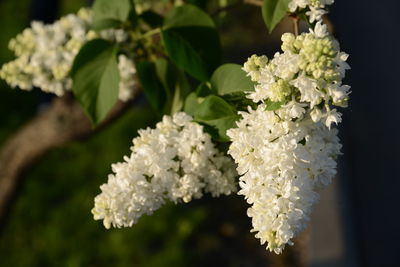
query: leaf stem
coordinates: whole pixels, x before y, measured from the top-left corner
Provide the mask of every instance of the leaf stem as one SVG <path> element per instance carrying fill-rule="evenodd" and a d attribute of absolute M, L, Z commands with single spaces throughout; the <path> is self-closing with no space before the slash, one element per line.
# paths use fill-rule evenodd
<path fill-rule="evenodd" d="M 152 36 L 161 32 L 161 29 L 160 28 L 156 28 L 154 29 L 153 29 L 141 35 L 140 38 L 146 38 Z"/>

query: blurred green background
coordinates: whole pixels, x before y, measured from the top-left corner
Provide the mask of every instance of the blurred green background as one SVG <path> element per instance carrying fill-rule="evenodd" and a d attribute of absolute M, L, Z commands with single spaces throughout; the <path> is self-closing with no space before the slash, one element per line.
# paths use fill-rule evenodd
<path fill-rule="evenodd" d="M 155 123 L 155 118 L 146 104 L 140 104 L 130 110 L 120 119 L 108 128 L 87 141 L 72 144 L 48 153 L 25 177 L 10 213 L 0 232 L 0 266 L 206 266 L 265 266 L 269 260 L 265 250 L 250 232 L 250 220 L 246 215 L 246 204 L 241 197 L 235 196 L 213 199 L 209 197 L 186 204 L 177 205 L 169 204 L 158 211 L 153 216 L 141 218 L 140 222 L 132 228 L 105 230 L 101 222 L 93 220 L 90 210 L 93 206 L 93 199 L 100 192 L 99 186 L 107 181 L 107 175 L 111 172 L 110 164 L 122 160 L 123 155 L 128 154 L 132 139 L 138 129 Z M 0 125 L 0 145 L 20 127 L 42 108 L 44 96 L 38 92 L 27 92 L 10 88 L 1 80 L 0 85 L 1 112 Z M 0 65 L 12 59 L 13 55 L 7 48 L 8 41 L 28 25 L 32 3 L 28 0 L 1 0 L 0 5 L 0 23 L 3 27 L 0 36 Z M 60 15 L 75 12 L 87 2 L 80 0 L 62 0 L 60 4 Z"/>

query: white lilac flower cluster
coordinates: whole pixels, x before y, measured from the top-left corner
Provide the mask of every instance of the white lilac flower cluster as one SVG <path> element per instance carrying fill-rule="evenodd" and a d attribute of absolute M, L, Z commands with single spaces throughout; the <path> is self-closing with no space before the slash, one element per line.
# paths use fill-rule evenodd
<path fill-rule="evenodd" d="M 336 173 L 336 160 L 341 148 L 336 129 L 330 127 L 333 122 L 337 124 L 341 121 L 340 113 L 331 107 L 335 106 L 346 107 L 350 87 L 342 84 L 345 72 L 349 67 L 346 62 L 347 54 L 340 52 L 339 45 L 327 32 L 325 26 L 318 22 L 313 30 L 298 36 L 288 33 L 283 35 L 282 53 L 277 53 L 271 61 L 265 56 L 253 56 L 245 63 L 243 68 L 255 83 L 254 91 L 247 93 L 247 97 L 257 104 L 255 111 L 249 107 L 247 112 L 240 112 L 242 119 L 237 123 L 238 127 L 227 132 L 232 142 L 228 152 L 238 164 L 238 172 L 241 176 L 239 194 L 244 195 L 251 206 L 248 210 L 248 216 L 252 218 L 253 230 L 262 243 L 268 242 L 267 249 L 280 254 L 286 244 L 293 244 L 292 239 L 305 228 L 314 203 L 319 199 L 316 190 L 329 184 Z"/>
<path fill-rule="evenodd" d="M 119 96 L 118 96 L 120 100 L 125 102 L 131 99 L 133 96 L 135 92 L 136 84 L 136 80 L 134 79 L 136 72 L 136 68 L 132 59 L 121 53 L 118 57 L 118 67 L 120 76 L 119 87 Z"/>
<path fill-rule="evenodd" d="M 213 196 L 226 195 L 236 191 L 235 178 L 237 174 L 233 160 L 217 150 L 211 141 L 211 137 L 203 131 L 203 127 L 193 122 L 191 117 L 185 113 L 179 112 L 172 117 L 164 116 L 162 121 L 157 124 L 155 129 L 139 130 L 139 136 L 133 139 L 132 154 L 124 158 L 125 162 L 112 165 L 114 174 L 110 174 L 107 183 L 101 186 L 102 193 L 95 198 L 95 206 L 92 211 L 96 220 L 102 219 L 106 228 L 115 227 L 126 227 L 134 225 L 142 215 L 152 213 L 159 208 L 168 200 L 175 202 L 188 202 L 194 199 L 202 197 L 203 193 L 209 193 Z"/>
<path fill-rule="evenodd" d="M 267 249 L 280 253 L 286 244 L 293 244 L 291 240 L 301 231 L 305 228 L 313 205 L 318 199 L 318 195 L 315 191 L 316 188 L 329 184 L 336 171 L 335 157 L 340 153 L 340 146 L 336 129 L 329 129 L 320 123 L 315 123 L 310 120 L 300 121 L 283 120 L 272 111 L 265 111 L 265 104 L 260 104 L 255 111 L 251 109 L 247 112 L 240 112 L 243 118 L 238 124 L 238 128 L 229 130 L 228 134 L 232 141 L 229 152 L 238 164 L 238 172 L 241 177 L 239 194 L 244 195 L 247 201 L 251 206 L 248 210 L 248 216 L 252 218 L 253 230 L 262 243 L 268 242 Z"/>
<path fill-rule="evenodd" d="M 260 57 L 253 55 L 244 65 L 244 69 L 257 84 L 254 91 L 248 94 L 248 98 L 252 99 L 255 103 L 263 102 L 268 104 L 277 103 L 282 104 L 282 109 L 277 110 L 281 118 L 286 120 L 295 119 L 302 119 L 308 112 L 314 122 L 323 121 L 329 128 L 333 122 L 338 124 L 341 120 L 341 114 L 331 106 L 347 107 L 350 86 L 341 84 L 345 75 L 345 71 L 350 68 L 346 62 L 348 55 L 340 50 L 338 42 L 327 33 L 326 26 L 318 22 L 313 30 L 309 33 L 303 33 L 297 37 L 291 33 L 285 33 L 282 37 L 282 47 L 283 53 L 276 53 L 271 61 L 265 56 Z"/>
<path fill-rule="evenodd" d="M 334 2 L 334 0 L 292 0 L 289 4 L 288 6 L 291 13 L 295 13 L 299 11 L 306 10 L 305 14 L 308 16 L 311 23 L 322 20 L 322 16 L 328 12 L 325 10 L 328 5 L 332 5 Z"/>
<path fill-rule="evenodd" d="M 69 75 L 74 59 L 82 46 L 89 40 L 97 38 L 101 38 L 118 43 L 122 43 L 127 40 L 127 34 L 121 30 L 107 30 L 97 33 L 90 29 L 92 18 L 92 13 L 90 9 L 83 8 L 76 14 L 70 14 L 51 24 L 46 25 L 41 22 L 35 21 L 31 23 L 31 27 L 26 29 L 9 42 L 9 48 L 14 52 L 17 57 L 15 60 L 3 65 L 0 71 L 0 77 L 13 87 L 18 87 L 24 90 L 31 90 L 36 86 L 45 92 L 53 93 L 61 97 L 65 91 L 71 90 L 72 86 L 72 80 Z M 131 57 L 121 55 L 118 61 L 119 69 L 125 72 L 121 73 L 120 94 L 120 99 L 124 101 L 128 100 L 133 95 L 134 87 L 134 76 L 129 74 L 134 74 L 136 70 Z"/>

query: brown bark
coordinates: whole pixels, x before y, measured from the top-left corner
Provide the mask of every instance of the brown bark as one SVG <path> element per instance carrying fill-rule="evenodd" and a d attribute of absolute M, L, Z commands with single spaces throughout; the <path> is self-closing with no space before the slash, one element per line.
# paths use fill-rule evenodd
<path fill-rule="evenodd" d="M 38 115 L 20 129 L 8 140 L 4 144 L 0 150 L 0 222 L 2 222 L 7 212 L 24 173 L 37 162 L 52 148 L 59 147 L 69 142 L 77 140 L 91 135 L 111 122 L 122 114 L 130 104 L 119 102 L 110 113 L 110 115 L 99 126 L 94 129 L 89 119 L 85 114 L 81 107 L 70 93 L 60 98 L 55 98 L 47 109 Z"/>

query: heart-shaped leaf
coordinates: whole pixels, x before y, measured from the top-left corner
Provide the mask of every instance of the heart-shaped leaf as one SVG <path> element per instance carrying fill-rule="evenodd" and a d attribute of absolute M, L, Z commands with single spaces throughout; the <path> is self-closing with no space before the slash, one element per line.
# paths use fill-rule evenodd
<path fill-rule="evenodd" d="M 217 69 L 213 74 L 211 80 L 211 87 L 213 91 L 217 94 L 222 96 L 225 95 L 239 92 L 254 91 L 254 84 L 251 80 L 242 69 L 242 66 L 235 64 L 224 64 Z"/>
<path fill-rule="evenodd" d="M 128 19 L 130 15 L 134 14 L 134 11 L 132 14 L 133 6 L 133 0 L 96 0 L 93 5 L 93 20 L 92 27 L 96 30 L 101 30 L 116 27 L 120 25 Z"/>
<path fill-rule="evenodd" d="M 279 22 L 285 17 L 288 12 L 288 6 L 291 0 L 264 0 L 262 7 L 262 13 L 264 21 L 270 33 L 271 32 L 272 32 Z"/>
<path fill-rule="evenodd" d="M 212 20 L 207 13 L 195 6 L 186 4 L 175 8 L 169 13 L 165 19 L 162 31 L 162 37 L 167 53 L 174 63 L 195 78 L 201 81 L 205 81 L 209 79 L 212 73 L 219 64 L 221 51 L 219 37 Z"/>
<path fill-rule="evenodd" d="M 194 119 L 199 122 L 213 127 L 218 131 L 214 131 L 208 132 L 218 141 L 223 142 L 227 142 L 231 139 L 225 134 L 228 129 L 236 127 L 236 122 L 240 117 L 232 106 L 220 97 L 213 95 L 209 95 L 211 96 L 206 97 L 202 103 L 198 105 L 196 110 L 194 113 Z"/>
<path fill-rule="evenodd" d="M 73 93 L 91 119 L 94 124 L 97 124 L 106 117 L 108 113 L 118 100 L 119 88 L 119 79 L 120 79 L 116 55 L 117 53 L 117 48 L 109 42 L 101 39 L 95 39 L 85 44 L 75 58 L 71 72 L 73 83 Z"/>

